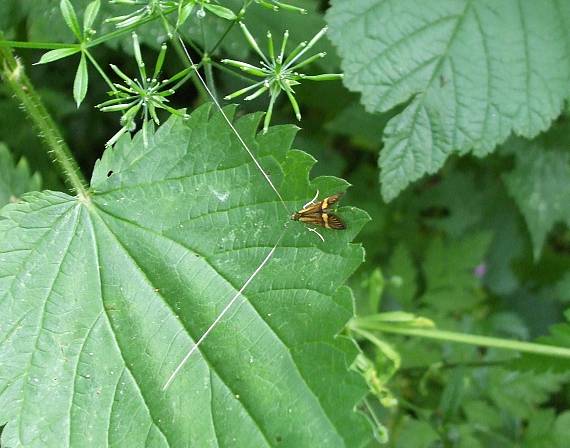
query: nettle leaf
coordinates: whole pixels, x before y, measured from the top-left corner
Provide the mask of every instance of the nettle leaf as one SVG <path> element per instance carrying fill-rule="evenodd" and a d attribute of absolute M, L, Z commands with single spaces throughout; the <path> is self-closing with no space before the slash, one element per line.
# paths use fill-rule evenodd
<path fill-rule="evenodd" d="M 0 207 L 10 203 L 18 202 L 23 194 L 30 191 L 35 191 L 41 189 L 41 178 L 39 173 L 31 174 L 26 158 L 21 158 L 16 165 L 10 152 L 5 145 L 0 144 Z"/>
<path fill-rule="evenodd" d="M 570 130 L 570 126 L 562 126 L 530 142 L 519 138 L 510 140 L 505 151 L 515 153 L 515 168 L 503 178 L 510 194 L 515 200 L 524 217 L 530 233 L 535 259 L 539 258 L 547 235 L 556 222 L 563 222 L 570 226 L 570 158 L 570 152 L 568 148 L 569 139 L 566 133 Z"/>
<path fill-rule="evenodd" d="M 372 432 L 364 416 L 354 409 L 367 390 L 362 378 L 348 370 L 357 353 L 353 341 L 337 335 L 352 314 L 352 295 L 343 283 L 364 259 L 361 246 L 349 243 L 368 219 L 363 211 L 345 206 L 338 211 L 348 223 L 347 231 L 324 231 L 324 244 L 301 224 L 292 220 L 221 116 L 208 105 L 195 111 L 187 121 L 174 117 L 149 136 L 146 148 L 140 133 L 131 141 L 127 135 L 96 164 L 87 200 L 52 191 L 25 195 L 26 202 L 5 207 L 0 225 L 0 365 L 0 422 L 8 422 L 1 436 L 5 446 L 79 447 L 88 446 L 360 446 L 369 442 Z M 297 128 L 290 126 L 273 127 L 267 135 L 256 136 L 260 114 L 243 116 L 235 125 L 283 194 L 291 211 L 299 207 L 319 189 L 322 195 L 344 190 L 348 184 L 338 178 L 322 177 L 309 182 L 308 173 L 315 160 L 302 151 L 289 150 Z M 166 391 L 161 390 L 176 366 L 281 238 L 273 257 L 187 363 Z"/>
<path fill-rule="evenodd" d="M 368 110 L 383 112 L 407 102 L 406 108 L 389 122 L 384 134 L 385 145 L 380 155 L 382 193 L 385 200 L 391 200 L 411 182 L 440 169 L 451 152 L 462 154 L 470 151 L 479 156 L 486 155 L 513 132 L 526 137 L 532 137 L 549 127 L 552 120 L 559 115 L 568 90 L 570 74 L 570 3 L 557 0 L 541 2 L 478 0 L 334 0 L 326 18 L 330 26 L 330 37 L 339 50 L 347 88 L 362 93 L 362 101 Z"/>

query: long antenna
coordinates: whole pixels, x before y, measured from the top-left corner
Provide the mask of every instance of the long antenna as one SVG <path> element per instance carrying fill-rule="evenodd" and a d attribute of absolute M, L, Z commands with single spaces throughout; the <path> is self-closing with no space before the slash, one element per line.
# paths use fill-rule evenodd
<path fill-rule="evenodd" d="M 218 324 L 223 317 L 241 295 L 244 290 L 266 264 L 270 259 L 278 246 L 283 235 L 283 232 L 282 235 L 274 246 L 254 272 L 250 276 L 240 289 L 227 304 L 212 323 L 188 352 L 180 362 L 167 380 L 162 389 L 164 392 L 174 380 L 179 372 L 192 355 L 199 347 Z"/>
<path fill-rule="evenodd" d="M 243 147 L 248 153 L 259 170 L 263 175 L 280 200 L 289 215 L 290 211 L 280 193 L 275 186 L 268 175 L 259 163 L 250 149 L 236 129 L 213 94 L 200 74 L 190 55 L 188 50 L 179 34 L 178 37 L 186 56 L 201 83 L 224 118 L 227 123 L 234 133 Z"/>
<path fill-rule="evenodd" d="M 268 262 L 273 255 L 281 240 L 285 232 L 284 230 L 277 242 L 254 272 L 249 277 L 240 289 L 226 305 L 202 335 L 192 346 L 188 352 L 180 362 L 169 377 L 162 388 L 163 391 L 167 390 L 183 367 L 193 354 L 220 322 L 223 317 L 242 294 L 245 289 L 255 277 Z M 189 53 L 182 38 L 178 34 L 178 38 L 187 57 L 198 78 L 227 123 L 240 142 L 242 146 L 247 152 L 259 170 L 263 175 L 279 199 L 286 211 L 290 214 L 290 211 L 281 195 L 265 171 L 259 163 L 252 152 L 230 120 L 200 74 Z"/>

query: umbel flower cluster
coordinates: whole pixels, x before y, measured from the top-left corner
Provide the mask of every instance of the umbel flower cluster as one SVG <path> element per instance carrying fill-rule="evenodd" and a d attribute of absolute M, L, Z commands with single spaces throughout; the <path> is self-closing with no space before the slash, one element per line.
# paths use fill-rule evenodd
<path fill-rule="evenodd" d="M 124 84 L 114 83 L 116 90 L 110 93 L 114 98 L 98 105 L 99 109 L 104 112 L 123 112 L 121 120 L 122 128 L 107 142 L 107 146 L 113 145 L 123 134 L 136 128 L 135 120 L 138 113 L 141 112 L 143 116 L 143 138 L 146 144 L 146 129 L 145 124 L 149 122 L 149 118 L 158 125 L 160 121 L 157 114 L 157 109 L 163 109 L 175 115 L 187 118 L 186 114 L 169 106 L 168 97 L 175 93 L 176 89 L 185 82 L 194 67 L 188 67 L 170 78 L 160 81 L 159 77 L 165 58 L 167 46 L 163 43 L 157 59 L 152 77 L 148 76 L 141 53 L 137 34 L 132 34 L 135 58 L 138 66 L 140 78 L 130 78 L 115 65 L 111 65 L 112 70 L 123 80 Z"/>
<path fill-rule="evenodd" d="M 309 75 L 300 72 L 299 70 L 317 60 L 326 56 L 325 51 L 306 57 L 307 52 L 326 34 L 327 27 L 322 29 L 308 42 L 304 41 L 297 45 L 289 54 L 285 56 L 289 33 L 285 30 L 278 54 L 276 53 L 272 33 L 267 32 L 268 50 L 268 56 L 263 52 L 245 24 L 240 22 L 240 26 L 248 42 L 257 55 L 262 58 L 258 66 L 231 59 L 222 59 L 223 63 L 237 68 L 249 74 L 262 79 L 245 88 L 239 90 L 225 97 L 225 99 L 229 100 L 250 92 L 245 98 L 246 101 L 252 100 L 267 92 L 269 96 L 269 103 L 264 122 L 263 132 L 267 132 L 270 123 L 275 102 L 282 92 L 286 94 L 298 120 L 301 120 L 301 114 L 293 87 L 300 84 L 300 80 L 323 81 L 342 79 L 343 74 L 331 74 Z"/>

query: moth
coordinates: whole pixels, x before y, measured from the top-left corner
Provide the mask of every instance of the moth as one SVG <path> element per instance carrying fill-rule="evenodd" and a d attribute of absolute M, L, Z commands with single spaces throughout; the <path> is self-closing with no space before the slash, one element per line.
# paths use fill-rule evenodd
<path fill-rule="evenodd" d="M 330 211 L 331 207 L 335 205 L 339 201 L 342 196 L 342 193 L 335 194 L 327 197 L 320 201 L 316 201 L 319 191 L 311 201 L 304 205 L 302 209 L 292 214 L 291 219 L 295 221 L 299 221 L 306 224 L 318 226 L 330 229 L 341 230 L 346 229 L 345 223 L 335 214 Z"/>

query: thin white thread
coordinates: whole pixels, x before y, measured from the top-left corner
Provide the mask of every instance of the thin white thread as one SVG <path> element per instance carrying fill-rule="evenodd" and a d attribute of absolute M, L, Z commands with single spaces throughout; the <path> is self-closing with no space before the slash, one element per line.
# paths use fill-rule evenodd
<path fill-rule="evenodd" d="M 323 242 L 325 242 L 325 240 L 324 238 L 315 228 L 307 227 L 308 230 L 316 234 L 322 241 Z"/>
<path fill-rule="evenodd" d="M 239 290 L 222 310 L 198 340 L 190 349 L 174 370 L 162 388 L 163 392 L 171 385 L 180 371 L 193 354 L 199 347 L 219 323 L 223 317 L 242 294 L 244 290 L 271 258 L 279 244 L 284 234 L 282 233 L 277 242 L 254 272 L 250 276 Z M 189 53 L 181 37 L 177 36 L 187 57 L 198 78 L 227 123 L 264 177 L 277 195 L 283 206 L 289 214 L 290 212 L 283 198 L 267 174 L 261 166 L 241 136 L 235 128 L 210 90 L 200 74 Z"/>
<path fill-rule="evenodd" d="M 164 391 L 168 388 L 184 365 L 188 361 L 192 354 L 196 351 L 206 338 L 217 325 L 223 317 L 241 295 L 244 290 L 259 272 L 267 263 L 272 256 L 278 246 L 283 235 L 283 233 L 278 241 L 254 272 L 250 276 L 237 293 L 233 297 L 208 328 L 191 348 L 189 351 L 178 365 L 168 379 L 162 389 Z"/>
<path fill-rule="evenodd" d="M 273 190 L 277 195 L 286 211 L 290 214 L 290 211 L 281 195 L 267 174 L 257 160 L 252 152 L 225 113 L 217 100 L 208 87 L 206 83 L 200 74 L 187 49 L 182 38 L 178 34 L 178 38 L 187 57 L 198 78 L 227 123 L 234 133 L 243 147 L 247 152 L 259 170 L 263 175 Z"/>
<path fill-rule="evenodd" d="M 310 205 L 311 204 L 313 204 L 316 199 L 317 199 L 319 194 L 319 190 L 317 189 L 316 193 L 313 199 L 305 204 L 303 207 L 303 209 Z"/>

